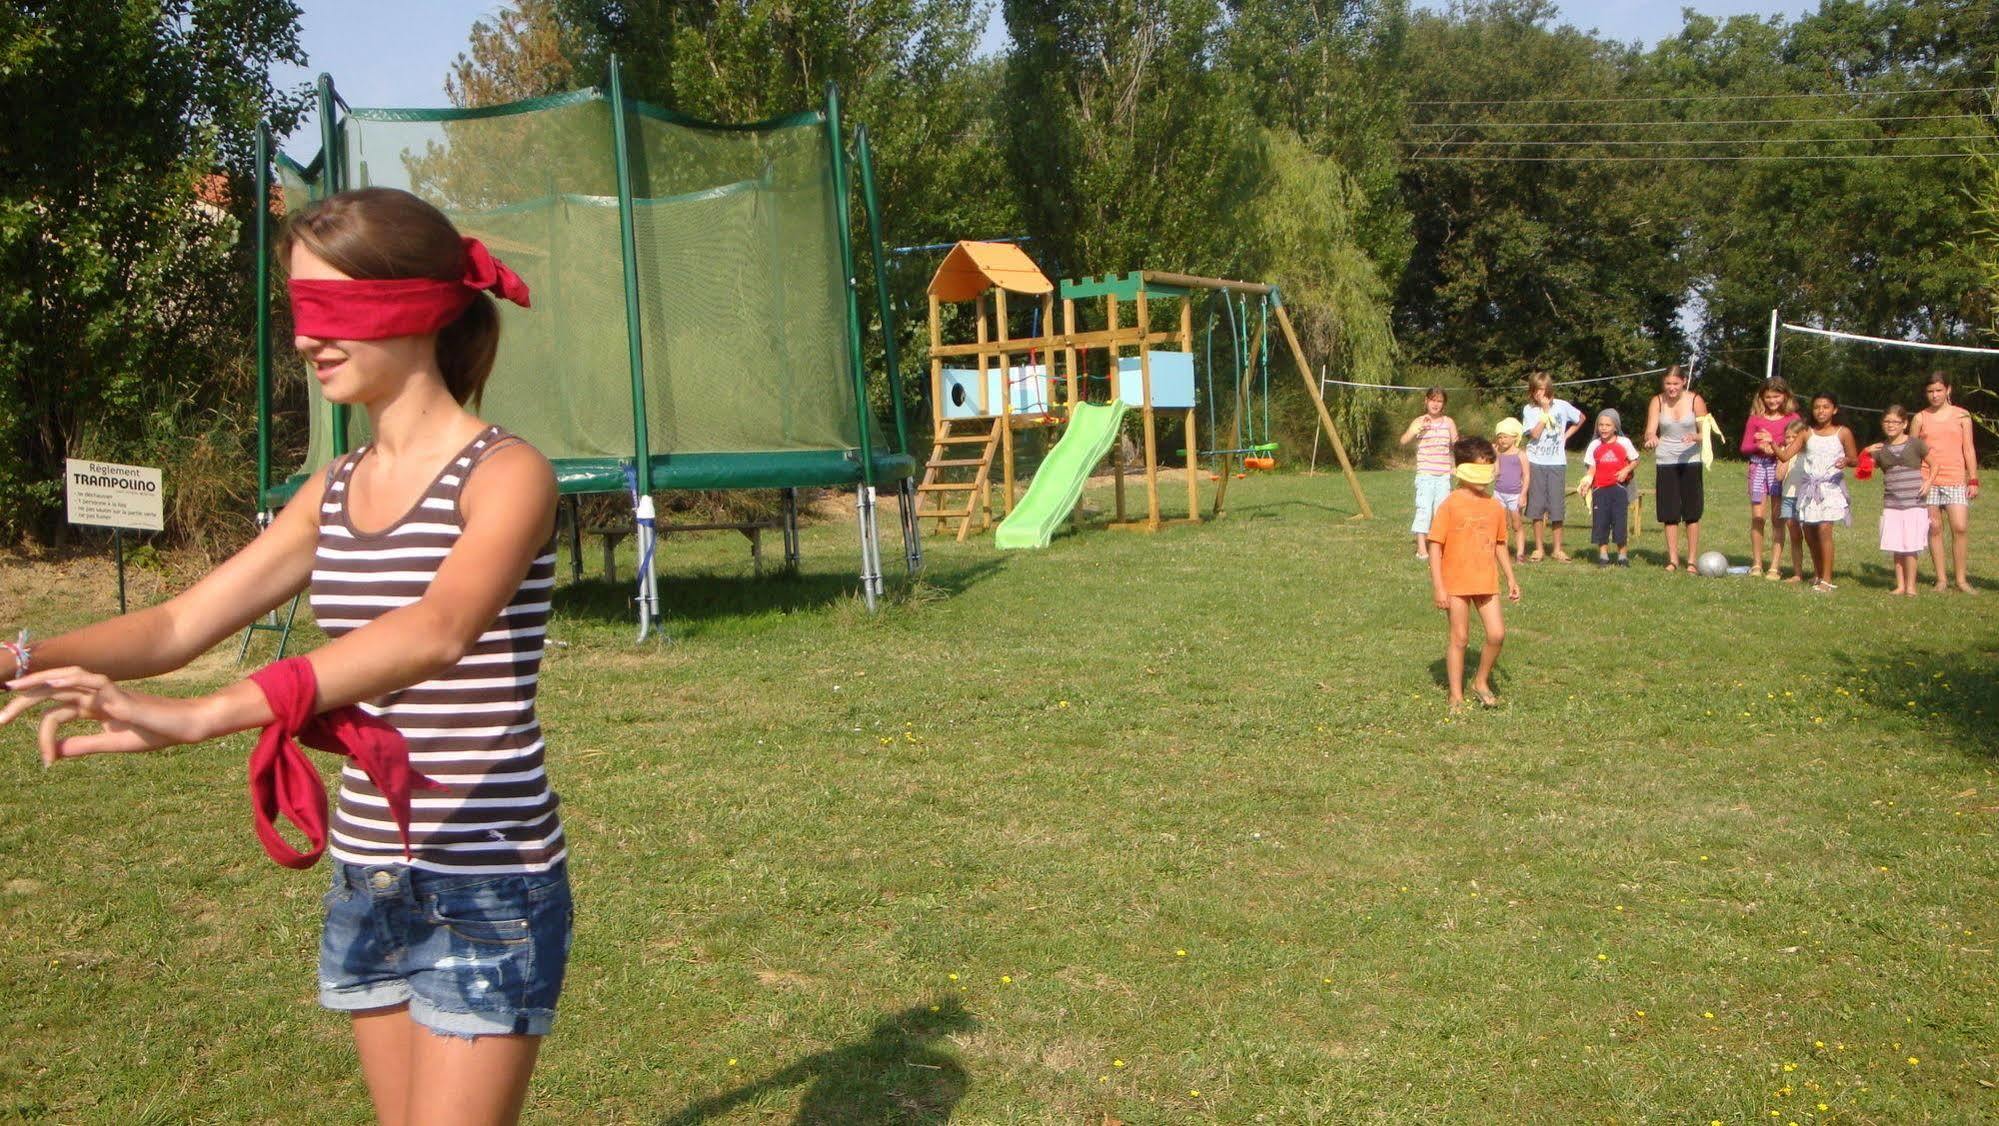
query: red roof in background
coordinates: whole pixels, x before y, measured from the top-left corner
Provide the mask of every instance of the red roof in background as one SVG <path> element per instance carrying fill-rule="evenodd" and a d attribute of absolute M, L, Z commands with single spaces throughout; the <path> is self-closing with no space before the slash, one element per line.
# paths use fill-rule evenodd
<path fill-rule="evenodd" d="M 218 173 L 212 173 L 202 177 L 197 183 L 194 194 L 198 201 L 226 211 L 232 201 L 228 176 Z M 283 186 L 275 183 L 271 186 L 270 205 L 272 213 L 280 216 L 284 214 Z"/>

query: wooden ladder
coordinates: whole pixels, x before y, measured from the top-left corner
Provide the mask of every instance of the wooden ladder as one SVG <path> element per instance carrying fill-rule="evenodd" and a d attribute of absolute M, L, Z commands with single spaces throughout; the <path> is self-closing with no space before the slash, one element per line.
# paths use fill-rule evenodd
<path fill-rule="evenodd" d="M 990 523 L 989 481 L 991 468 L 1003 436 L 1003 421 L 998 415 L 983 418 L 943 420 L 936 435 L 932 451 L 917 489 L 917 521 L 936 519 L 936 532 L 942 533 L 950 520 L 958 520 L 956 539 L 961 542 L 967 538 L 974 516 L 980 516 L 983 524 Z M 981 446 L 978 457 L 953 457 L 960 448 L 973 445 Z M 947 474 L 967 470 L 973 471 L 970 479 L 947 479 Z M 963 508 L 952 507 L 948 498 L 963 498 Z M 933 498 L 926 507 L 925 497 Z"/>

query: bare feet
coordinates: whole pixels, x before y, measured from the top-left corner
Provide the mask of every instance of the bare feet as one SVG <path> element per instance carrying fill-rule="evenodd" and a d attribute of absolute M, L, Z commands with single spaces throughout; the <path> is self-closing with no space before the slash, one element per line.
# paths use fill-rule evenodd
<path fill-rule="evenodd" d="M 1962 593 L 1969 594 L 1978 594 L 1977 590 L 1967 581 L 1961 579 L 1956 585 L 1956 589 Z"/>
<path fill-rule="evenodd" d="M 1572 561 L 1572 557 L 1564 551 L 1558 550 L 1551 555 L 1555 561 L 1564 563 Z"/>
<path fill-rule="evenodd" d="M 1526 561 L 1538 563 L 1544 560 L 1545 554 L 1543 549 L 1537 548 Z"/>
<path fill-rule="evenodd" d="M 1789 583 L 1801 583 L 1803 579 L 1802 573 L 1794 573 L 1783 580 Z"/>
<path fill-rule="evenodd" d="M 1482 706 L 1489 708 L 1496 707 L 1499 701 L 1495 693 L 1488 687 L 1473 685 L 1473 692 Z"/>
<path fill-rule="evenodd" d="M 1946 581 L 1940 579 L 1935 584 L 1933 590 L 1938 593 L 1946 593 L 1951 589 L 1949 585 Z"/>
<path fill-rule="evenodd" d="M 1677 561 L 1670 561 L 1665 564 L 1664 568 L 1666 572 L 1671 573 L 1678 572 L 1680 567 Z"/>

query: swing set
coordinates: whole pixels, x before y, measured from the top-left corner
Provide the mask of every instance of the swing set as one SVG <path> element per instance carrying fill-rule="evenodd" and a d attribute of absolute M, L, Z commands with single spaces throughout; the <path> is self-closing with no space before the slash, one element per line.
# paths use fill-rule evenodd
<path fill-rule="evenodd" d="M 953 245 L 928 286 L 934 445 L 916 494 L 929 504 L 916 514 L 966 538 L 974 522 L 989 524 L 995 506 L 1004 513 L 995 543 L 1002 548 L 1044 546 L 1064 519 L 1074 524 L 1083 487 L 1123 432 L 1126 412 L 1136 414 L 1144 457 L 1145 512 L 1127 517 L 1127 466 L 1124 457 L 1110 457 L 1117 506 L 1110 527 L 1155 531 L 1167 523 L 1201 523 L 1201 459 L 1216 458 L 1218 486 L 1209 518 L 1222 516 L 1233 469 L 1274 469 L 1277 459 L 1270 409 L 1272 330 L 1283 340 L 1344 469 L 1360 517 L 1372 516 L 1275 285 L 1147 270 L 1051 282 L 1016 244 L 961 241 Z M 1182 424 L 1187 514 L 1171 522 L 1161 517 L 1159 412 Z M 1041 462 L 1025 493 L 1017 494 L 1014 431 L 1059 425 L 1063 431 Z M 1197 373 L 1196 316 L 1206 309 L 1205 374 Z M 1217 331 L 1226 331 L 1227 377 L 1222 376 L 1215 349 Z M 947 338 L 946 326 L 969 321 L 971 340 Z M 1203 396 L 1211 449 L 1199 442 Z M 946 316 L 946 305 L 968 306 L 970 316 Z M 1229 421 L 1219 425 L 1221 399 L 1229 402 Z"/>

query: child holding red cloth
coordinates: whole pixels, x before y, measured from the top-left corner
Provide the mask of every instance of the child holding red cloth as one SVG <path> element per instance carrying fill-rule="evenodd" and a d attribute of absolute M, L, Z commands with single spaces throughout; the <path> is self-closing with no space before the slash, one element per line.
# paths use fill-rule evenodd
<path fill-rule="evenodd" d="M 572 928 L 566 845 L 534 707 L 554 570 L 555 475 L 541 453 L 470 412 L 492 371 L 500 334 L 494 296 L 527 306 L 528 285 L 426 201 L 394 189 L 366 189 L 317 200 L 292 218 L 279 250 L 288 269 L 296 348 L 329 402 L 365 409 L 373 440 L 307 477 L 289 504 L 252 543 L 174 599 L 37 644 L 16 643 L 1 724 L 44 702 L 39 742 L 45 765 L 96 753 L 142 753 L 265 727 L 250 767 L 257 834 L 276 861 L 309 867 L 325 848 L 333 866 L 316 978 L 321 1005 L 349 1014 L 359 1061 L 379 1122 L 516 1122 L 561 988 Z M 154 696 L 118 684 L 174 671 L 306 589 L 329 644 L 197 699 Z M 331 820 L 316 770 L 293 740 L 347 756 Z M 274 829 L 280 815 L 303 831 L 310 848 L 296 851 Z M 98 722 L 97 733 L 67 735 L 66 723 Z"/>

